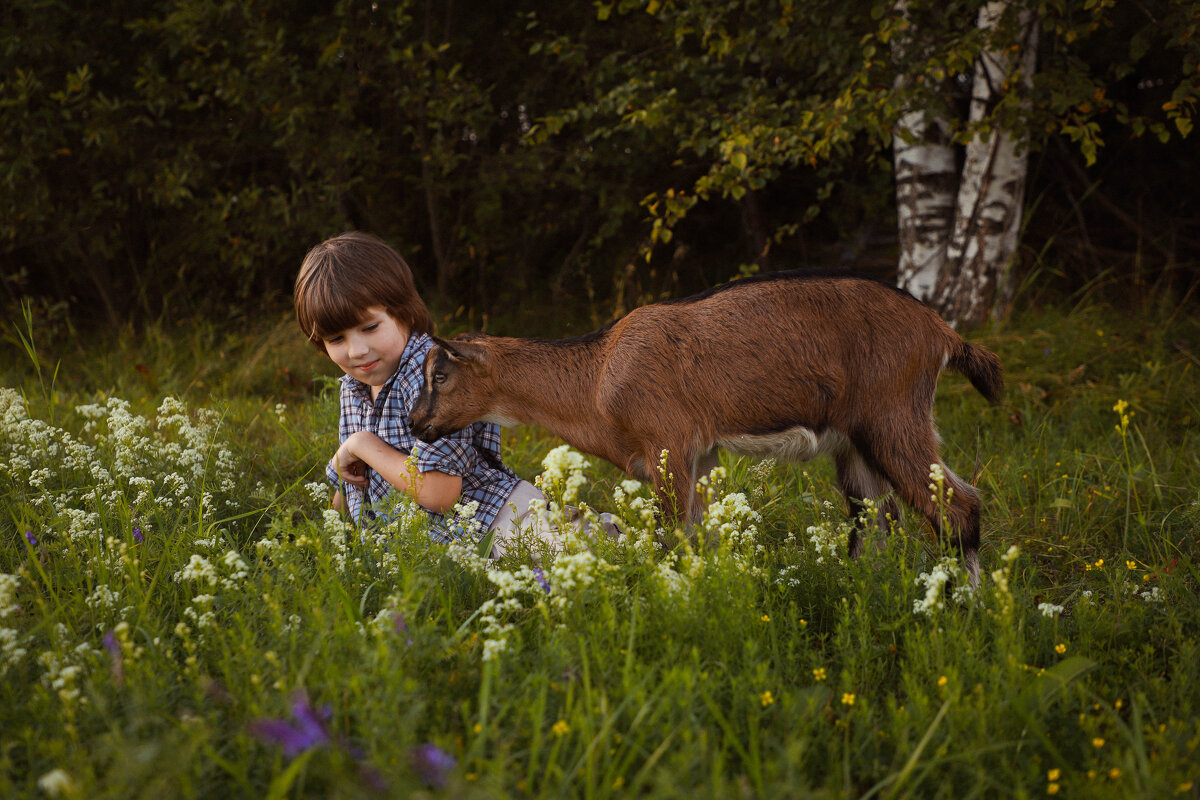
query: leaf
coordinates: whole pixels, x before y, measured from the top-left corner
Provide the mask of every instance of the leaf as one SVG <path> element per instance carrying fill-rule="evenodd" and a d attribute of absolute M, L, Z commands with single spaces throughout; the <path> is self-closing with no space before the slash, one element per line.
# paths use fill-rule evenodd
<path fill-rule="evenodd" d="M 1075 507 L 1073 503 L 1070 499 L 1059 497 L 1054 500 L 1050 505 L 1051 508 L 1068 509 Z"/>
<path fill-rule="evenodd" d="M 1193 128 L 1193 124 L 1191 118 L 1181 116 L 1176 118 L 1175 119 L 1175 123 L 1182 137 L 1186 138 Z"/>
<path fill-rule="evenodd" d="M 747 157 L 745 153 L 741 151 L 738 151 L 733 154 L 730 160 L 731 164 L 740 171 L 745 171 L 747 164 Z"/>

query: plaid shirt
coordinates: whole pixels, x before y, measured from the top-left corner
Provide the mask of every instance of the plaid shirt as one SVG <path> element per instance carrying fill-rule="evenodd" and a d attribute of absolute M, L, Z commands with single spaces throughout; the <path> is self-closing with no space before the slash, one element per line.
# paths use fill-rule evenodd
<path fill-rule="evenodd" d="M 373 402 L 369 386 L 347 375 L 342 378 L 339 435 L 342 442 L 355 432 L 366 430 L 373 432 L 391 446 L 407 454 L 417 453 L 414 466 L 421 473 L 433 470 L 463 478 L 461 503 L 479 502 L 473 517 L 481 532 L 488 529 L 520 480 L 501 460 L 499 425 L 478 422 L 429 444 L 417 440 L 410 429 L 408 415 L 423 383 L 423 368 L 426 354 L 432 346 L 432 339 L 424 333 L 410 336 L 395 373 L 381 388 Z M 367 468 L 368 487 L 364 490 L 344 483 L 340 486 L 352 516 L 359 523 L 382 515 L 383 501 L 395 488 L 375 471 Z M 462 525 L 448 524 L 444 515 L 426 510 L 432 521 L 431 535 L 436 541 L 447 542 L 463 536 Z M 329 463 L 325 474 L 335 486 L 339 484 L 336 469 Z"/>

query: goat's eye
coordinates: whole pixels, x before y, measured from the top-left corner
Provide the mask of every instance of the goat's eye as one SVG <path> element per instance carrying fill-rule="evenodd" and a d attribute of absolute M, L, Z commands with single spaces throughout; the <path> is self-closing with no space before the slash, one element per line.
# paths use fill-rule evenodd
<path fill-rule="evenodd" d="M 447 375 L 443 372 L 434 372 L 433 379 L 434 383 L 439 384 L 445 382 Z"/>

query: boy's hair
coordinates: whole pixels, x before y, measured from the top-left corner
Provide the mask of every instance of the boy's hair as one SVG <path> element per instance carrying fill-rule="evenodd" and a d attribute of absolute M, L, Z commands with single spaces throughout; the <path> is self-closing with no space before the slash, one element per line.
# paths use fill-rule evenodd
<path fill-rule="evenodd" d="M 294 294 L 297 319 L 303 331 L 318 349 L 325 350 L 324 338 L 356 325 L 363 319 L 367 308 L 381 306 L 395 319 L 408 327 L 411 334 L 432 332 L 433 326 L 429 311 L 417 292 L 410 268 L 398 253 L 377 237 L 363 232 L 349 232 L 329 239 L 312 248 L 305 257 L 295 283 Z"/>

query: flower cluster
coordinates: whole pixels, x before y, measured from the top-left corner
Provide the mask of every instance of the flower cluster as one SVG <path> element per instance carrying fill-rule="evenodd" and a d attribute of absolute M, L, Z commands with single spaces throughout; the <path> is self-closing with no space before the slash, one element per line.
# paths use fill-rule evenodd
<path fill-rule="evenodd" d="M 841 553 L 844 552 L 850 528 L 849 524 L 823 519 L 818 524 L 809 526 L 806 531 L 817 555 L 815 564 L 823 564 L 827 558 L 832 562 L 838 564 L 842 563 Z"/>
<path fill-rule="evenodd" d="M 587 482 L 584 471 L 589 464 L 584 456 L 567 445 L 562 445 L 550 451 L 542 461 L 543 472 L 536 479 L 536 484 L 549 498 L 560 498 L 563 504 L 570 504 L 577 501 L 579 489 Z"/>
<path fill-rule="evenodd" d="M 945 605 L 946 585 L 952 580 L 957 580 L 961 583 L 962 572 L 959 568 L 956 558 L 949 556 L 942 556 L 929 572 L 923 572 L 913 581 L 917 586 L 925 585 L 925 593 L 923 597 L 913 601 L 913 613 L 933 616 L 934 612 L 944 609 Z"/>
<path fill-rule="evenodd" d="M 707 530 L 718 534 L 722 542 L 734 547 L 741 545 L 753 546 L 758 534 L 757 523 L 761 523 L 762 519 L 761 515 L 750 507 L 746 495 L 740 492 L 733 492 L 725 495 L 708 506 L 704 519 L 704 525 Z"/>
<path fill-rule="evenodd" d="M 18 630 L 6 627 L 0 627 L 0 677 L 4 676 L 11 667 L 19 663 L 27 653 Z M 16 600 L 16 595 L 20 582 L 20 577 L 15 574 L 0 573 L 0 622 L 17 613 L 19 609 Z"/>

